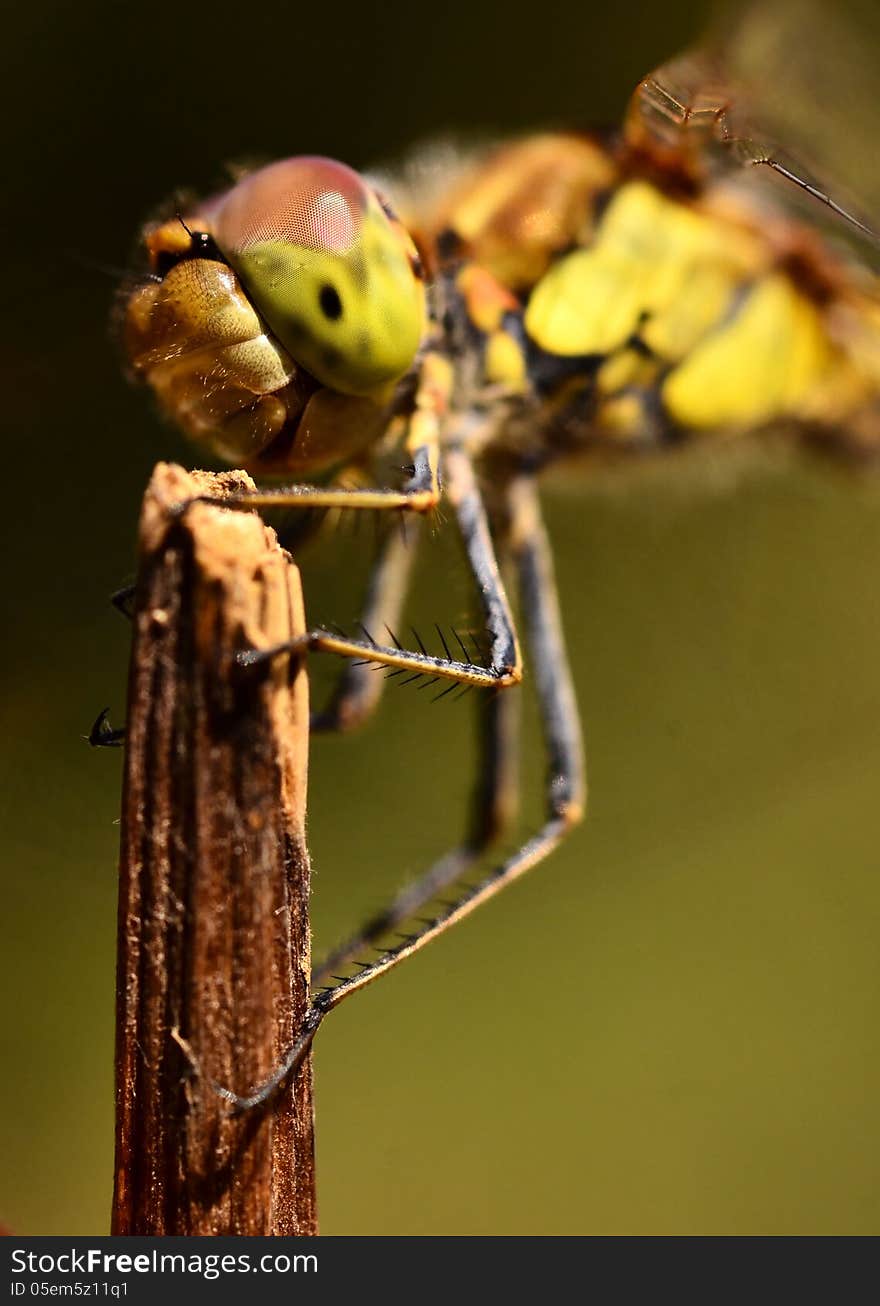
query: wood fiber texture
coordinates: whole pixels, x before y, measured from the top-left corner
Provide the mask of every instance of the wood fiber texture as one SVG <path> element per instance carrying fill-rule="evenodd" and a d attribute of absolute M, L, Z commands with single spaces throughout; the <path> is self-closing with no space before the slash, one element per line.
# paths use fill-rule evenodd
<path fill-rule="evenodd" d="M 218 1084 L 243 1095 L 267 1079 L 293 1043 L 310 999 L 309 862 L 304 832 L 308 750 L 308 688 L 305 670 L 295 659 L 280 657 L 260 667 L 237 667 L 236 649 L 274 645 L 304 632 L 300 574 L 258 516 L 198 502 L 177 518 L 168 509 L 196 494 L 219 495 L 252 483 L 241 473 L 212 475 L 159 464 L 143 503 L 130 680 L 122 818 L 117 977 L 116 1158 L 112 1229 L 113 1234 L 287 1235 L 316 1233 L 312 1084 L 309 1057 L 289 1084 L 261 1107 L 236 1115 L 215 1089 Z"/>

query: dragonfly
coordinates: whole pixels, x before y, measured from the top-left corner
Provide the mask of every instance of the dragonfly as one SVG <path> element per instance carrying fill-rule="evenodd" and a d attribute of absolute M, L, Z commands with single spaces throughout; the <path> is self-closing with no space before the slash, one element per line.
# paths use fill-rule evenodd
<path fill-rule="evenodd" d="M 390 522 L 429 517 L 445 503 L 455 521 L 480 602 L 486 642 L 471 648 L 459 632 L 438 630 L 442 653 L 408 647 L 397 635 L 414 555 L 411 539 L 391 528 L 381 538 L 356 637 L 322 626 L 283 646 L 241 649 L 240 664 L 258 669 L 282 655 L 324 652 L 348 661 L 335 695 L 313 728 L 345 732 L 361 725 L 378 706 L 386 677 L 437 682 L 439 697 L 463 687 L 482 688 L 482 752 L 473 821 L 467 838 L 330 952 L 313 977 L 317 990 L 298 1041 L 268 1081 L 243 1094 L 222 1090 L 236 1109 L 253 1108 L 279 1089 L 302 1060 L 327 1012 L 420 950 L 548 857 L 584 819 L 586 786 L 582 736 L 538 486 L 541 473 L 556 465 L 586 476 L 592 467 L 671 456 L 677 449 L 771 433 L 862 463 L 880 451 L 880 288 L 867 255 L 878 239 L 863 215 L 769 143 L 711 57 L 691 53 L 660 68 L 638 84 L 620 128 L 604 132 L 546 132 L 413 164 L 394 174 L 360 174 L 335 159 L 299 155 L 247 171 L 222 193 L 175 206 L 142 232 L 146 273 L 124 293 L 121 329 L 130 372 L 151 389 L 161 411 L 206 453 L 252 472 L 261 487 L 214 501 L 234 510 L 302 509 L 370 514 Z M 534 681 L 546 754 L 544 821 L 515 852 L 472 883 L 464 883 L 504 831 L 517 782 L 512 749 L 523 676 Z M 410 930 L 350 974 L 357 955 L 403 926 Z M 505 585 L 513 576 L 528 645 L 525 660 Z M 843 244 L 822 229 L 829 214 L 852 239 Z M 443 895 L 434 915 L 416 918 Z"/>

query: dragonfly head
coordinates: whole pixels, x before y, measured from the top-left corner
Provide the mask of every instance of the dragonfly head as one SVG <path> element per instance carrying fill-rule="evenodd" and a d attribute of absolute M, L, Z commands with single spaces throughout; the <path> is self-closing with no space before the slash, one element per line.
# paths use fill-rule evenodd
<path fill-rule="evenodd" d="M 300 156 L 273 163 L 243 177 L 233 188 L 206 206 L 216 244 L 241 281 L 254 306 L 292 358 L 329 389 L 345 394 L 371 396 L 406 374 L 414 359 L 424 330 L 425 298 L 419 258 L 409 235 L 370 185 L 348 166 L 322 157 Z"/>

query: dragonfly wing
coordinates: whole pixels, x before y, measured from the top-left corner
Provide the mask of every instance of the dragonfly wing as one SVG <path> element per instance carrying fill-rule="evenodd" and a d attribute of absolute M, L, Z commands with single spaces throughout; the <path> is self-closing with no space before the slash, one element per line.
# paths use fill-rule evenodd
<path fill-rule="evenodd" d="M 873 165 L 879 121 L 872 58 L 880 49 L 880 23 L 870 16 L 822 7 L 807 0 L 780 0 L 739 10 L 735 20 L 720 23 L 704 48 L 676 58 L 642 80 L 632 98 L 625 122 L 625 145 L 639 157 L 692 185 L 746 168 L 749 187 L 769 189 L 777 202 L 827 229 L 825 234 L 856 245 L 862 255 L 873 247 L 873 262 L 880 252 L 880 180 Z"/>

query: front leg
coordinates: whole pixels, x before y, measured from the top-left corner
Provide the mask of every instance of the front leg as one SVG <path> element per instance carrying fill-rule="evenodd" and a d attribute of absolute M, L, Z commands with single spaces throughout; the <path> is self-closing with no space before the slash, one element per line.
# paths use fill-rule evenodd
<path fill-rule="evenodd" d="M 250 1109 L 268 1100 L 302 1061 L 325 1015 L 350 995 L 378 979 L 546 859 L 583 817 L 586 789 L 578 713 L 564 641 L 549 545 L 543 525 L 534 480 L 526 475 L 515 482 L 510 491 L 511 544 L 517 566 L 522 602 L 527 622 L 548 763 L 545 785 L 545 818 L 538 831 L 511 856 L 474 885 L 465 888 L 435 916 L 355 974 L 318 994 L 305 1020 L 302 1035 L 268 1081 L 245 1097 L 216 1085 L 216 1089 L 238 1110 Z"/>
<path fill-rule="evenodd" d="M 239 655 L 239 664 L 244 667 L 263 664 L 278 656 L 314 651 L 328 652 L 388 667 L 392 676 L 409 670 L 412 680 L 424 677 L 478 687 L 503 688 L 520 683 L 522 676 L 521 654 L 512 616 L 497 561 L 486 511 L 469 456 L 459 445 L 453 445 L 445 451 L 443 465 L 446 476 L 446 491 L 455 511 L 470 568 L 477 585 L 489 640 L 489 664 L 485 665 L 472 661 L 466 647 L 461 644 L 464 660 L 454 659 L 447 648 L 445 657 L 432 656 L 423 649 L 419 652 L 377 643 L 371 638 L 356 640 L 322 629 L 313 630 L 296 640 L 264 649 L 243 650 Z"/>
<path fill-rule="evenodd" d="M 292 507 L 378 511 L 404 511 L 424 514 L 433 511 L 439 503 L 440 491 L 435 452 L 429 446 L 422 446 L 412 452 L 413 474 L 403 489 L 398 491 L 385 489 L 326 487 L 303 483 L 263 489 L 235 491 L 223 496 L 199 495 L 175 505 L 170 511 L 175 515 L 182 515 L 194 502 L 241 510 Z"/>
<path fill-rule="evenodd" d="M 208 502 L 222 506 L 249 509 L 301 506 L 317 509 L 351 509 L 373 511 L 402 511 L 424 514 L 435 511 L 440 499 L 439 457 L 441 429 L 447 417 L 454 379 L 451 363 L 441 354 L 432 350 L 426 353 L 420 365 L 412 411 L 407 420 L 405 442 L 406 453 L 412 464 L 412 476 L 402 490 L 328 488 L 307 484 L 232 493 L 219 499 L 207 495 L 177 506 L 177 511 L 183 513 L 192 501 Z"/>

